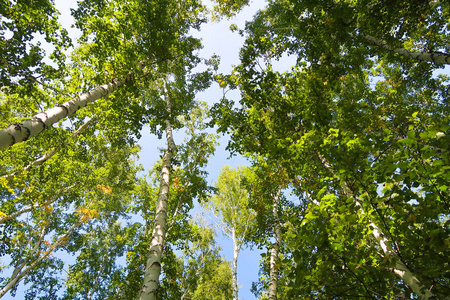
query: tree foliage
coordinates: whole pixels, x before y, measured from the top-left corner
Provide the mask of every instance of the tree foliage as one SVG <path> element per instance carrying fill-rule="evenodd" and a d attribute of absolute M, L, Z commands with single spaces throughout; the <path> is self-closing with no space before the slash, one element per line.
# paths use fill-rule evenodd
<path fill-rule="evenodd" d="M 286 234 L 285 263 L 295 262 L 285 269 L 287 297 L 335 298 L 378 297 L 411 297 L 415 294 L 428 299 L 433 294 L 442 299 L 447 294 L 448 278 L 445 269 L 425 263 L 419 257 L 433 256 L 442 267 L 447 264 L 438 257 L 446 251 L 440 246 L 432 246 L 424 240 L 433 237 L 444 246 L 449 236 L 447 220 L 448 212 L 446 174 L 432 172 L 433 164 L 446 171 L 448 164 L 446 140 L 448 135 L 448 76 L 432 74 L 441 67 L 432 61 L 427 61 L 392 49 L 404 49 L 408 52 L 446 54 L 445 41 L 448 27 L 447 4 L 437 2 L 421 3 L 396 1 L 394 5 L 402 8 L 393 13 L 389 4 L 366 1 L 271 1 L 265 10 L 259 12 L 242 33 L 248 38 L 241 52 L 241 63 L 227 79 L 231 88 L 239 88 L 242 94 L 239 109 L 227 98 L 215 107 L 216 119 L 221 131 L 232 134 L 229 149 L 244 154 L 258 155 L 277 162 L 286 172 L 302 202 L 299 206 L 297 221 L 292 222 L 292 232 Z M 275 71 L 274 64 L 286 54 L 297 56 L 297 64 L 285 72 Z M 401 264 L 412 274 L 407 276 L 396 268 Z M 426 34 L 436 24 L 440 29 Z M 381 41 L 377 45 L 368 35 Z M 332 269 L 334 276 L 327 276 Z"/>
<path fill-rule="evenodd" d="M 233 299 L 238 300 L 238 295 L 237 266 L 239 253 L 243 245 L 247 244 L 251 235 L 252 223 L 255 217 L 255 212 L 249 206 L 249 200 L 248 191 L 245 185 L 247 178 L 251 176 L 251 170 L 240 166 L 234 169 L 224 165 L 215 185 L 216 192 L 207 203 L 205 203 L 207 209 L 211 211 L 217 221 L 217 225 L 227 237 L 232 239 L 233 245 L 233 259 L 232 263 L 233 281 Z"/>
<path fill-rule="evenodd" d="M 60 78 L 64 73 L 65 56 L 64 52 L 71 44 L 71 40 L 68 35 L 66 30 L 62 28 L 58 21 L 58 13 L 54 6 L 53 1 L 47 0 L 36 0 L 31 2 L 6 0 L 1 2 L 0 7 L 0 14 L 2 18 L 0 25 L 1 38 L 0 36 L 1 54 L 0 66 L 1 72 L 0 79 L 2 86 L 6 86 L 16 90 L 30 92 L 30 87 L 34 86 L 52 79 Z M 48 43 L 55 48 L 50 55 L 46 54 L 42 42 Z M 56 67 L 43 60 L 48 57 L 55 63 Z M 45 41 L 36 41 L 36 39 L 41 36 Z"/>
<path fill-rule="evenodd" d="M 450 292 L 449 260 L 450 228 L 449 176 L 450 157 L 449 78 L 442 69 L 450 63 L 449 42 L 450 7 L 447 1 L 301 0 L 272 0 L 238 31 L 246 40 L 240 52 L 240 61 L 231 74 L 217 74 L 218 57 L 204 60 L 197 55 L 202 42 L 191 34 L 207 21 L 207 11 L 201 1 L 83 0 L 71 11 L 81 35 L 69 60 L 65 60 L 72 42 L 59 23 L 54 1 L 38 0 L 29 2 L 4 0 L 0 4 L 0 128 L 0 217 L 0 253 L 1 259 L 0 296 L 16 293 L 21 283 L 26 284 L 25 299 L 135 299 L 143 287 L 153 229 L 164 223 L 159 246 L 161 274 L 155 281 L 160 299 L 237 299 L 236 263 L 239 251 L 246 242 L 268 251 L 262 255 L 260 277 L 253 290 L 262 299 L 362 299 L 445 299 Z M 229 150 L 247 157 L 253 168 L 223 168 L 214 190 L 207 184 L 205 167 L 216 146 L 216 137 L 206 124 L 212 114 L 217 131 L 230 134 Z M 177 146 L 170 137 L 164 156 L 172 159 L 159 162 L 144 176 L 136 162 L 142 128 L 161 138 L 164 133 L 185 130 L 185 141 Z M 213 229 L 193 221 L 189 213 L 197 200 L 214 210 L 226 232 L 234 239 L 234 261 L 232 266 L 220 256 Z M 231 18 L 250 2 L 218 0 L 212 10 L 213 19 Z M 210 86 L 215 77 L 225 95 L 211 110 L 195 97 Z M 157 202 L 161 169 L 168 174 L 163 183 L 167 188 L 166 205 L 162 210 Z M 225 97 L 232 88 L 240 91 L 239 104 Z M 288 55 L 296 61 L 282 71 L 279 66 Z"/>

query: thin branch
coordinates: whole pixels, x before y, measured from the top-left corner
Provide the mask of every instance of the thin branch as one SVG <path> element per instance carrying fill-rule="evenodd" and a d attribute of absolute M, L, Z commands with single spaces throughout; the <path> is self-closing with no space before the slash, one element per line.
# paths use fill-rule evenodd
<path fill-rule="evenodd" d="M 0 219 L 0 224 L 2 224 L 19 216 L 23 214 L 31 211 L 34 209 L 52 204 L 53 203 L 59 199 L 62 195 L 72 188 L 76 186 L 79 182 L 76 182 L 76 183 L 60 191 L 57 196 L 56 196 L 45 202 L 41 204 L 37 203 L 28 206 L 8 215 Z"/>
<path fill-rule="evenodd" d="M 78 220 L 67 230 L 65 234 L 58 239 L 54 244 L 50 245 L 48 250 L 43 252 L 43 254 L 32 263 L 24 270 L 22 271 L 13 278 L 9 280 L 6 284 L 0 291 L 0 298 L 4 296 L 8 291 L 12 289 L 23 279 L 28 276 L 29 272 L 35 268 L 41 261 L 45 259 L 51 254 L 53 250 L 57 249 L 64 243 L 65 243 L 68 237 L 76 227 L 77 227 L 81 224 L 81 220 Z M 39 240 L 37 244 L 32 251 L 37 251 L 37 246 L 40 244 L 42 239 Z"/>
<path fill-rule="evenodd" d="M 90 300 L 95 291 L 96 286 L 97 287 L 100 276 L 103 271 L 106 258 L 106 256 L 105 254 L 102 258 L 102 261 L 98 273 L 97 271 L 97 275 L 92 285 L 92 286 L 89 291 L 87 298 L 87 300 Z"/>
<path fill-rule="evenodd" d="M 57 147 L 56 147 L 52 150 L 43 156 L 39 158 L 32 162 L 22 169 L 9 174 L 3 175 L 0 178 L 4 178 L 8 180 L 10 180 L 15 176 L 21 173 L 29 170 L 34 167 L 42 164 L 52 157 L 61 149 L 61 145 Z M 82 133 L 87 126 L 88 125 L 94 120 L 92 119 L 91 119 L 87 121 L 82 125 L 73 133 L 72 132 L 71 138 L 73 138 Z"/>

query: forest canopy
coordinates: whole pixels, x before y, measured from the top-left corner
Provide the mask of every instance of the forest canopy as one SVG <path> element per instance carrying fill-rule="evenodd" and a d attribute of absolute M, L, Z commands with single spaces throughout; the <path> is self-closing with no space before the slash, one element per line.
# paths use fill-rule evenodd
<path fill-rule="evenodd" d="M 450 62 L 450 2 L 434 0 L 270 0 L 241 27 L 233 25 L 229 28 L 245 40 L 239 52 L 239 63 L 228 73 L 219 72 L 220 56 L 200 57 L 203 41 L 194 34 L 212 22 L 231 19 L 250 3 L 246 1 L 215 0 L 213 4 L 194 0 L 79 0 L 71 12 L 80 35 L 75 38 L 62 26 L 54 0 L 2 0 L 0 10 L 0 297 L 22 295 L 26 299 L 239 299 L 237 264 L 241 246 L 261 249 L 259 276 L 251 289 L 257 299 L 450 299 L 450 91 L 448 69 Z M 207 169 L 222 134 L 227 140 L 227 155 L 241 155 L 248 163 L 246 167 L 213 166 L 222 171 L 216 180 L 208 177 Z M 148 170 L 138 163 L 144 130 L 164 141 L 159 160 Z M 227 261 L 217 240 L 220 229 L 233 241 L 234 260 Z M 199 100 L 199 94 L 214 85 L 221 90 L 210 105 Z M 193 215 L 194 208 L 214 216 L 211 221 Z M 287 57 L 292 58 L 282 71 L 276 66 Z"/>

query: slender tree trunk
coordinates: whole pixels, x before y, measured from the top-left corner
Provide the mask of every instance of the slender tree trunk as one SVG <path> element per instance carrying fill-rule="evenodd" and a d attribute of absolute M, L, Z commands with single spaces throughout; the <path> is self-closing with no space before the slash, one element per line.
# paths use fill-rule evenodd
<path fill-rule="evenodd" d="M 240 239 L 237 239 L 235 229 L 236 231 L 236 226 L 232 226 L 231 233 L 231 235 L 233 243 L 233 251 L 232 272 L 232 276 L 233 296 L 233 300 L 238 300 L 238 286 L 237 271 L 238 257 L 242 246 L 246 238 L 247 233 L 250 222 L 254 214 L 255 213 L 250 213 L 246 221 L 245 222 L 245 226 L 244 231 Z"/>
<path fill-rule="evenodd" d="M 277 264 L 279 257 L 279 250 L 281 246 L 282 239 L 281 234 L 281 225 L 279 220 L 278 211 L 278 206 L 279 200 L 281 193 L 281 186 L 277 192 L 273 200 L 273 209 L 274 225 L 275 241 L 272 246 L 271 252 L 270 263 L 269 281 L 268 298 L 270 300 L 277 300 L 278 274 L 278 270 L 279 268 Z"/>
<path fill-rule="evenodd" d="M 235 235 L 235 230 L 236 229 L 232 228 L 233 252 L 232 271 L 232 276 L 233 296 L 233 300 L 238 300 L 238 290 L 237 271 L 237 266 L 239 251 L 238 242 Z"/>
<path fill-rule="evenodd" d="M 401 55 L 407 57 L 419 60 L 433 62 L 437 64 L 450 64 L 450 54 L 443 53 L 437 52 L 424 52 L 410 51 L 404 48 L 396 48 L 392 47 L 383 41 L 379 39 L 369 35 L 363 34 L 364 38 L 370 43 L 377 46 L 381 47 L 387 50 Z"/>
<path fill-rule="evenodd" d="M 172 166 L 172 158 L 176 150 L 176 146 L 173 139 L 172 130 L 170 122 L 166 119 L 166 137 L 168 145 L 162 160 L 162 168 L 160 180 L 160 187 L 156 207 L 156 213 L 153 232 L 149 252 L 149 256 L 146 263 L 143 286 L 138 299 L 141 300 L 156 300 L 159 283 L 159 278 L 161 271 L 161 259 L 165 240 L 167 223 L 167 205 L 169 194 L 169 190 L 170 170 Z M 164 87 L 166 102 L 166 109 L 170 119 L 171 113 L 171 104 L 169 95 L 166 84 L 164 81 Z"/>
<path fill-rule="evenodd" d="M 101 264 L 96 277 L 88 293 L 87 300 L 90 300 L 92 297 L 98 285 L 99 279 L 103 271 L 106 259 L 106 255 L 105 254 L 102 258 Z"/>
<path fill-rule="evenodd" d="M 369 224 L 373 229 L 373 234 L 380 246 L 382 250 L 385 257 L 391 258 L 395 260 L 396 265 L 393 271 L 398 277 L 404 281 L 406 285 L 410 287 L 412 291 L 418 295 L 422 299 L 429 299 L 433 297 L 433 294 L 421 284 L 421 283 L 401 260 L 397 253 L 392 248 L 389 243 L 389 242 L 384 236 L 379 228 L 373 222 L 369 220 Z M 352 199 L 362 214 L 364 214 L 364 210 L 362 206 L 353 192 L 344 180 L 343 182 L 342 186 L 346 196 Z M 322 163 L 332 174 L 336 176 L 334 171 L 331 166 L 326 159 L 319 155 Z"/>
<path fill-rule="evenodd" d="M 369 225 L 373 227 L 373 234 L 378 241 L 383 251 L 385 257 L 392 257 L 395 261 L 395 267 L 391 271 L 404 281 L 406 285 L 410 287 L 415 294 L 419 295 L 420 299 L 433 299 L 433 294 L 427 289 L 421 283 L 401 260 L 401 259 L 398 255 L 392 248 L 389 244 L 386 238 L 382 236 L 378 227 L 371 221 Z M 362 210 L 360 203 L 356 200 L 356 205 Z"/>

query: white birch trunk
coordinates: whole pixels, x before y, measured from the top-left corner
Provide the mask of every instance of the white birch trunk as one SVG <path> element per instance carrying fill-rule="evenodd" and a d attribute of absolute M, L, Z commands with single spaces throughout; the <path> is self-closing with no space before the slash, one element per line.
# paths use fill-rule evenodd
<path fill-rule="evenodd" d="M 172 166 L 172 159 L 173 155 L 176 150 L 176 146 L 173 139 L 172 131 L 170 122 L 166 119 L 166 137 L 168 145 L 162 160 L 162 168 L 160 180 L 160 187 L 156 207 L 156 213 L 154 227 L 149 252 L 149 256 L 146 263 L 146 267 L 142 289 L 138 298 L 140 300 L 156 300 L 159 284 L 159 278 L 161 271 L 161 260 L 165 239 L 167 223 L 167 205 L 169 194 L 169 188 L 170 170 Z M 166 84 L 164 81 L 164 87 L 166 102 L 166 109 L 169 115 L 171 115 L 171 103 Z"/>
<path fill-rule="evenodd" d="M 443 53 L 437 52 L 422 52 L 410 51 L 404 48 L 396 48 L 392 47 L 383 41 L 379 39 L 369 35 L 363 34 L 364 38 L 370 43 L 377 46 L 381 47 L 389 51 L 408 57 L 419 60 L 433 62 L 437 64 L 450 64 L 450 54 Z"/>
<path fill-rule="evenodd" d="M 395 261 L 395 268 L 392 269 L 392 272 L 402 279 L 406 285 L 410 287 L 415 294 L 419 295 L 420 299 L 433 299 L 433 294 L 421 284 L 421 283 L 401 260 L 397 253 L 390 247 L 386 238 L 381 235 L 379 230 L 377 226 L 372 222 L 369 223 L 373 228 L 373 234 L 378 241 L 380 245 L 383 250 L 385 257 L 392 257 Z M 357 200 L 356 203 L 362 211 L 362 208 Z"/>
<path fill-rule="evenodd" d="M 85 107 L 86 105 L 110 94 L 119 87 L 125 84 L 130 75 L 128 77 L 121 80 L 116 80 L 98 87 L 88 92 L 82 94 L 66 102 L 44 112 L 39 113 L 30 119 L 18 124 L 12 125 L 0 131 L 0 150 L 10 147 L 15 144 L 26 140 L 33 136 L 34 136 L 61 120 L 73 114 L 80 109 Z"/>
<path fill-rule="evenodd" d="M 88 293 L 87 300 L 90 300 L 92 297 L 94 293 L 97 288 L 99 279 L 103 271 L 106 259 L 106 256 L 103 256 L 101 264 L 99 270 L 98 269 L 97 275 Z"/>
<path fill-rule="evenodd" d="M 232 230 L 233 250 L 232 272 L 232 276 L 233 296 L 233 300 L 238 300 L 238 290 L 237 271 L 237 264 L 239 252 L 238 242 L 235 235 L 235 230 L 233 226 Z"/>
<path fill-rule="evenodd" d="M 422 299 L 429 299 L 433 297 L 433 294 L 420 283 L 420 282 L 401 260 L 398 255 L 390 245 L 388 240 L 383 236 L 380 229 L 371 221 L 369 221 L 369 225 L 373 228 L 373 234 L 380 246 L 383 252 L 382 254 L 385 257 L 391 258 L 395 260 L 396 266 L 393 270 L 393 273 L 403 280 L 406 285 L 410 287 L 412 291 L 418 295 Z M 363 207 L 344 180 L 342 186 L 347 197 L 352 198 L 354 202 L 362 214 L 364 214 Z M 335 174 L 330 164 L 324 158 L 319 155 L 322 163 L 334 176 Z"/>
<path fill-rule="evenodd" d="M 278 206 L 279 200 L 281 193 L 281 186 L 277 192 L 273 200 L 273 209 L 272 209 L 274 220 L 274 225 L 275 241 L 272 246 L 271 253 L 270 261 L 269 282 L 268 296 L 268 300 L 277 300 L 278 275 L 278 271 L 279 267 L 277 266 L 277 262 L 279 258 L 279 250 L 282 242 L 281 237 L 281 225 L 279 220 L 278 211 Z"/>

